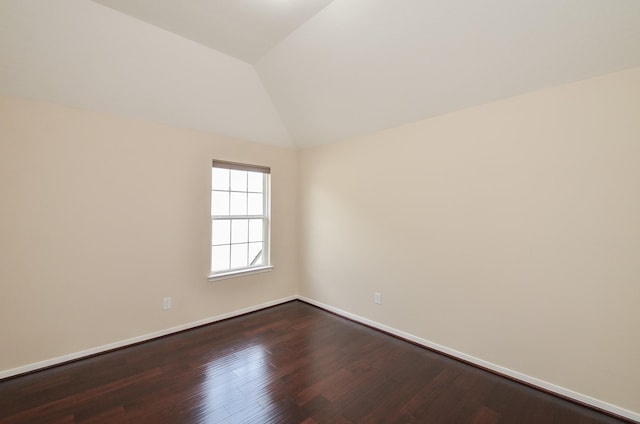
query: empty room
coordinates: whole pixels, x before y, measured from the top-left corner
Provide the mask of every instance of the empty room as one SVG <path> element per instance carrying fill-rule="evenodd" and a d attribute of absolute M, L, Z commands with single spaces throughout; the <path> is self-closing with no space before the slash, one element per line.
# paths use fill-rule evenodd
<path fill-rule="evenodd" d="M 640 423 L 640 0 L 0 0 L 0 423 Z"/>

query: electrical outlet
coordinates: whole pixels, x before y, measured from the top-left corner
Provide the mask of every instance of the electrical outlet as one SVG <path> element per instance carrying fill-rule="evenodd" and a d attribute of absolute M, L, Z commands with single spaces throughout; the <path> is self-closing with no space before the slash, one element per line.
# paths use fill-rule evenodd
<path fill-rule="evenodd" d="M 374 302 L 377 304 L 382 304 L 382 297 L 380 292 L 374 292 Z"/>
<path fill-rule="evenodd" d="M 167 297 L 163 298 L 163 310 L 166 310 L 171 309 L 172 305 L 172 298 L 170 297 Z"/>

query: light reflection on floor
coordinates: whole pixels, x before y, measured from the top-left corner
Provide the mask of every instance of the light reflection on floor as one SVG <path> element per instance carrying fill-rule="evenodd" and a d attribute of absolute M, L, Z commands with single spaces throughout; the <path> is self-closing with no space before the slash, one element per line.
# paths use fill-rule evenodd
<path fill-rule="evenodd" d="M 231 422 L 242 421 L 253 416 L 260 416 L 266 413 L 272 412 L 273 406 L 270 396 L 268 383 L 270 376 L 275 370 L 269 363 L 268 358 L 270 354 L 259 343 L 237 349 L 225 356 L 214 359 L 206 365 L 204 372 L 204 380 L 201 386 L 201 401 L 200 416 L 208 421 L 221 420 L 227 419 Z"/>

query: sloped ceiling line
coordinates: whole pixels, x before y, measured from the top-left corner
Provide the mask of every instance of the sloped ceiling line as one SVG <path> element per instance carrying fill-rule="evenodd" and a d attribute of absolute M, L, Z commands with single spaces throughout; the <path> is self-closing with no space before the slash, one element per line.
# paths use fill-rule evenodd
<path fill-rule="evenodd" d="M 535 90 L 640 66 L 640 1 L 634 0 L 421 0 L 205 0 L 186 2 L 178 0 L 0 0 L 0 92 L 226 135 L 240 139 L 292 148 L 303 148 L 331 142 Z"/>

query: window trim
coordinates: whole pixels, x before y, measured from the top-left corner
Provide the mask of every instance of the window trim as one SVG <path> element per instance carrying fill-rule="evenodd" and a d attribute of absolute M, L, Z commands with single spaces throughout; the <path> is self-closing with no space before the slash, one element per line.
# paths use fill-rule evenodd
<path fill-rule="evenodd" d="M 210 237 L 212 233 L 213 222 L 217 219 L 227 219 L 232 221 L 235 219 L 259 219 L 263 220 L 263 243 L 262 248 L 263 264 L 259 265 L 216 271 L 211 270 L 211 258 L 213 246 L 212 240 L 210 239 L 210 254 L 209 273 L 208 280 L 213 281 L 225 279 L 257 273 L 267 272 L 275 268 L 271 265 L 270 244 L 271 212 L 271 197 L 270 174 L 270 168 L 265 166 L 244 164 L 233 162 L 223 161 L 214 159 L 212 162 L 212 169 L 215 168 L 252 172 L 258 172 L 263 174 L 263 215 L 211 215 Z M 213 186 L 210 189 L 210 196 L 214 191 Z"/>
<path fill-rule="evenodd" d="M 209 275 L 208 280 L 210 282 L 221 280 L 228 279 L 241 276 L 261 273 L 268 272 L 275 268 L 271 265 L 260 265 L 262 266 L 241 269 L 237 269 L 230 271 L 221 272 Z"/>

